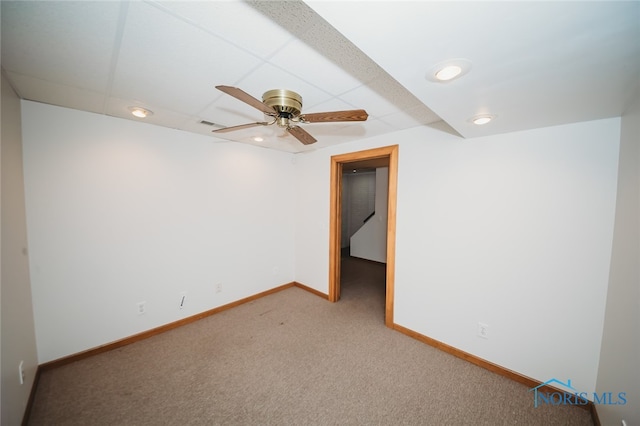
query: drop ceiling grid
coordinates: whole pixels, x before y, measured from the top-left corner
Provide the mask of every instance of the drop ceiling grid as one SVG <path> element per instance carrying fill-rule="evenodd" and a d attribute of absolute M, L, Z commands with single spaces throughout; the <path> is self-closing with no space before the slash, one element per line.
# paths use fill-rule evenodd
<path fill-rule="evenodd" d="M 2 29 L 3 45 L 20 45 L 19 49 L 3 50 L 2 64 L 5 69 L 10 72 L 38 79 L 41 83 L 46 81 L 78 89 L 101 92 L 107 88 L 109 65 L 119 12 L 119 3 L 67 2 L 38 3 L 22 2 L 3 2 L 2 7 L 3 18 Z"/>
<path fill-rule="evenodd" d="M 353 109 L 363 109 L 361 104 L 360 106 L 351 104 L 346 102 L 342 99 L 337 97 L 332 97 L 326 101 L 318 104 L 308 105 L 305 104 L 304 108 L 304 112 L 309 113 L 319 112 L 334 111 L 348 110 Z M 352 122 L 337 122 L 339 123 L 332 123 L 336 125 L 346 126 L 350 126 L 356 124 Z M 372 119 L 371 114 L 366 122 L 368 122 Z"/>
<path fill-rule="evenodd" d="M 187 3 L 162 2 L 153 4 L 174 17 L 201 29 L 206 28 L 206 32 L 218 35 L 222 38 L 233 38 L 235 43 L 250 49 L 257 38 L 270 40 L 270 50 L 262 50 L 263 62 L 246 74 L 246 66 L 238 67 L 236 75 L 231 79 L 220 78 L 210 84 L 209 89 L 218 84 L 233 85 L 240 87 L 246 92 L 259 99 L 265 91 L 275 88 L 286 88 L 300 93 L 303 97 L 305 111 L 314 106 L 329 101 L 332 96 L 352 89 L 361 85 L 359 81 L 343 71 L 305 44 L 294 39 L 292 35 L 260 14 L 252 13 L 243 15 L 242 25 L 229 26 L 232 17 L 250 6 L 233 2 L 215 2 L 207 7 L 207 13 L 202 13 L 202 9 Z M 211 121 L 225 125 L 233 125 L 265 120 L 257 110 L 250 117 L 242 113 L 234 114 L 231 109 L 246 110 L 240 102 L 234 99 L 230 102 L 227 96 L 214 91 L 211 95 L 215 100 L 197 112 L 197 115 Z M 247 26 L 252 28 L 251 34 L 253 38 L 245 44 L 238 35 L 247 33 Z M 351 109 L 358 106 L 341 103 L 345 109 Z M 272 43 L 276 39 L 280 45 Z M 232 56 L 234 62 L 237 55 Z"/>
<path fill-rule="evenodd" d="M 277 67 L 268 61 L 246 77 L 239 83 L 241 88 L 251 94 L 258 99 L 262 99 L 262 95 L 266 90 L 275 89 L 286 89 L 291 90 L 301 95 L 303 99 L 303 111 L 305 111 L 307 106 L 324 102 L 328 100 L 332 97 L 329 93 L 316 86 L 311 84 L 305 79 Z"/>
<path fill-rule="evenodd" d="M 205 2 L 203 8 L 203 2 L 175 1 L 158 1 L 149 3 L 186 22 L 190 22 L 195 26 L 220 38 L 263 59 L 268 58 L 293 39 L 292 35 L 282 28 L 262 15 L 256 13 L 254 9 L 245 2 L 231 1 L 213 1 Z M 215 51 L 209 53 L 215 56 Z"/>
<path fill-rule="evenodd" d="M 370 114 L 370 119 L 378 115 L 372 110 L 387 109 L 385 113 L 402 115 L 404 110 L 420 106 L 423 116 L 418 120 L 422 123 L 430 123 L 441 119 L 396 81 L 349 40 L 303 2 L 289 2 L 283 1 L 262 2 L 252 2 L 254 7 L 293 33 L 300 40 L 297 44 L 310 46 L 316 53 L 326 59 L 327 63 L 339 70 L 340 75 L 360 85 L 351 84 L 351 88 L 345 86 L 333 91 L 339 99 L 355 108 L 365 108 Z M 367 100 L 375 98 L 384 102 L 384 106 L 378 107 L 356 98 L 353 93 L 367 93 Z M 384 32 L 378 24 L 375 31 L 382 34 L 388 34 L 385 21 Z M 353 21 L 352 17 L 357 15 L 352 14 L 344 18 L 349 21 Z M 334 3 L 339 9 L 344 2 Z M 389 44 L 387 39 L 384 44 Z"/>
<path fill-rule="evenodd" d="M 215 95 L 213 87 L 216 80 L 226 81 L 237 78 L 238 73 L 259 65 L 260 59 L 220 39 L 145 3 L 135 2 L 130 5 L 111 96 L 137 99 L 147 103 L 151 108 L 158 107 L 180 111 L 190 114 L 196 114 L 209 104 Z M 233 58 L 231 68 L 224 58 Z"/>
<path fill-rule="evenodd" d="M 303 4 L 289 2 L 285 5 L 288 19 L 284 23 L 289 30 L 304 40 L 293 40 L 269 58 L 264 58 L 267 62 L 238 81 L 236 85 L 259 100 L 264 91 L 274 88 L 286 88 L 297 92 L 303 96 L 303 112 L 326 111 L 367 107 L 370 117 L 366 123 L 354 123 L 319 128 L 327 125 L 319 124 L 307 126 L 307 130 L 328 144 L 341 142 L 346 138 L 341 136 L 345 131 L 351 138 L 366 137 L 380 134 L 382 128 L 386 131 L 401 129 L 440 120 L 416 98 L 411 96 L 382 70 L 347 40 Z M 207 108 L 199 113 L 208 120 L 228 126 L 264 120 L 259 112 L 254 112 L 251 119 L 236 120 L 232 112 L 233 108 L 244 111 L 248 110 L 235 99 L 235 108 L 224 96 L 218 98 Z M 366 101 L 373 99 L 383 104 L 382 113 L 388 116 L 393 125 L 381 122 L 374 123 L 376 113 L 371 112 L 372 104 Z M 283 2 L 270 2 L 268 17 L 280 16 L 278 6 Z M 234 132 L 217 136 L 239 141 L 247 138 Z M 378 83 L 376 88 L 387 96 L 381 96 L 373 89 L 363 85 L 363 81 L 374 81 Z M 416 114 L 423 113 L 419 120 L 405 114 L 401 108 L 407 106 Z M 349 64 L 349 73 L 336 64 Z M 258 135 L 263 128 L 254 128 L 251 133 Z M 357 93 L 365 93 L 365 100 L 358 98 Z M 314 147 L 319 148 L 325 144 L 316 143 Z M 354 69 L 362 71 L 359 75 Z M 386 98 L 392 99 L 395 103 L 390 102 Z M 360 78 L 351 75 L 356 73 Z"/>
<path fill-rule="evenodd" d="M 245 2 L 168 2 L 145 1 L 128 3 L 56 2 L 53 12 L 47 3 L 21 4 L 25 24 L 18 28 L 43 27 L 54 23 L 53 35 L 32 32 L 33 44 L 37 46 L 41 37 L 52 40 L 66 35 L 71 39 L 56 46 L 76 46 L 72 51 L 77 57 L 56 61 L 50 57 L 44 65 L 55 68 L 56 64 L 76 70 L 78 77 L 63 68 L 57 75 L 34 63 L 25 64 L 28 69 L 41 68 L 43 77 L 51 77 L 51 81 L 8 72 L 23 96 L 34 100 L 133 120 L 127 107 L 134 105 L 146 107 L 155 113 L 144 122 L 211 135 L 211 127 L 200 124 L 203 119 L 224 126 L 235 125 L 266 120 L 260 112 L 214 89 L 217 84 L 236 85 L 260 100 L 264 91 L 274 88 L 285 88 L 299 92 L 304 100 L 303 112 L 317 112 L 364 108 L 371 112 L 367 123 L 318 123 L 304 127 L 313 135 L 316 128 L 323 142 L 315 147 L 327 146 L 389 130 L 389 124 L 377 121 L 367 105 L 353 93 L 365 92 L 367 99 L 378 97 L 385 103 L 387 111 L 402 115 L 401 106 L 415 101 L 380 68 L 302 2 L 271 2 L 260 5 L 286 14 L 285 24 Z M 289 136 L 265 143 L 277 150 L 286 139 L 285 150 L 306 150 L 314 148 L 302 147 Z M 96 79 L 91 89 L 76 87 L 83 78 Z M 225 138 L 240 140 L 249 136 L 225 134 Z M 251 136 L 261 130 L 268 136 L 265 127 L 251 130 Z M 375 87 L 364 86 L 362 82 L 375 82 Z M 94 22 L 109 23 L 109 30 Z M 109 9 L 109 13 L 99 10 L 99 5 Z M 398 128 L 401 118 L 393 128 Z"/>
<path fill-rule="evenodd" d="M 261 112 L 250 106 L 228 95 L 222 94 L 214 102 L 198 113 L 198 117 L 216 124 L 221 127 L 225 127 L 266 120 Z M 211 90 L 218 92 L 212 86 Z"/>
<path fill-rule="evenodd" d="M 337 66 L 310 46 L 299 40 L 294 40 L 268 60 L 269 62 L 281 68 L 286 70 L 302 79 L 309 81 L 309 83 L 334 96 L 340 95 L 362 85 L 361 81 L 353 77 L 345 71 Z"/>

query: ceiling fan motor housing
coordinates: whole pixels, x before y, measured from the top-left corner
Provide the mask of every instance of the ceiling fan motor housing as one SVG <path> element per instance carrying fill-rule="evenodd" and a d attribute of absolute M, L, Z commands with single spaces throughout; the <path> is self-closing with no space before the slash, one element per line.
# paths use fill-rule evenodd
<path fill-rule="evenodd" d="M 275 89 L 267 91 L 262 95 L 263 103 L 275 109 L 278 113 L 278 117 L 283 118 L 294 118 L 298 116 L 302 109 L 302 98 L 298 93 L 283 89 Z"/>

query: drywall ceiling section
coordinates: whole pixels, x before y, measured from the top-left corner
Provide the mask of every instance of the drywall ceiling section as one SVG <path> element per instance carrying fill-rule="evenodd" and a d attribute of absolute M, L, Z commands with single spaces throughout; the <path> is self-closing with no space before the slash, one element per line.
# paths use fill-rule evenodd
<path fill-rule="evenodd" d="M 620 116 L 631 99 L 632 89 L 640 79 L 640 2 L 402 2 L 380 1 L 360 2 L 340 2 L 308 1 L 310 6 L 464 137 L 473 137 L 611 117 Z M 430 78 L 436 64 L 452 59 L 470 60 L 471 70 L 461 78 L 445 83 L 435 83 Z M 497 115 L 495 120 L 483 126 L 472 125 L 470 118 L 484 113 Z"/>

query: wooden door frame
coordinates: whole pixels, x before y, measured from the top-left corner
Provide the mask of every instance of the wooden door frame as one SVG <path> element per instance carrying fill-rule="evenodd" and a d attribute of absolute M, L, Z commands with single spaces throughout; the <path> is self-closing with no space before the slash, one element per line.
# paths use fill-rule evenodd
<path fill-rule="evenodd" d="M 389 169 L 388 186 L 387 217 L 387 237 L 385 313 L 385 323 L 387 327 L 393 327 L 394 321 L 393 315 L 394 297 L 395 265 L 396 215 L 398 152 L 398 145 L 384 147 L 332 156 L 331 160 L 330 205 L 330 236 L 329 259 L 329 301 L 336 302 L 340 299 L 341 242 L 342 202 L 342 176 L 343 166 L 355 167 L 361 163 L 370 166 L 377 164 L 388 164 Z"/>

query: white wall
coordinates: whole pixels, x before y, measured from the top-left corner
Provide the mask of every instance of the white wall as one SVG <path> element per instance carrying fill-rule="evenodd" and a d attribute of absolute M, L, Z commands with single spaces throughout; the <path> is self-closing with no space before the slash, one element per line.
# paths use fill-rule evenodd
<path fill-rule="evenodd" d="M 603 425 L 620 425 L 622 419 L 626 419 L 628 425 L 640 425 L 640 96 L 637 96 L 632 106 L 622 118 L 618 189 L 613 248 L 602 343 L 597 384 L 598 393 L 611 392 L 616 395 L 620 392 L 626 392 L 628 403 L 622 406 L 597 406 L 598 414 Z"/>
<path fill-rule="evenodd" d="M 384 167 L 375 169 L 375 192 L 374 207 L 375 215 L 370 218 L 351 238 L 350 247 L 350 256 L 357 257 L 383 263 L 386 263 L 387 223 L 388 211 L 388 167 Z"/>
<path fill-rule="evenodd" d="M 40 364 L 123 338 L 260 292 L 294 280 L 293 155 L 246 145 L 221 142 L 217 139 L 105 116 L 23 101 L 23 122 L 25 186 L 37 344 Z M 147 314 L 137 315 L 137 304 L 146 300 Z M 180 294 L 187 291 L 186 308 L 179 310 Z M 215 292 L 217 283 L 222 283 L 222 293 Z"/>
<path fill-rule="evenodd" d="M 341 247 L 344 248 L 350 246 L 350 239 L 363 225 L 366 218 L 375 210 L 376 188 L 376 177 L 375 170 L 356 173 L 343 173 L 342 178 L 342 233 L 341 237 L 342 241 Z"/>
<path fill-rule="evenodd" d="M 612 244 L 621 119 L 609 119 L 464 141 L 428 128 L 419 128 L 294 156 L 246 145 L 215 143 L 215 139 L 128 121 L 23 101 L 25 182 L 33 293 L 39 361 L 44 362 L 100 345 L 295 280 L 323 292 L 328 292 L 329 190 L 330 156 L 399 143 L 395 322 L 411 329 L 538 380 L 570 378 L 576 388 L 589 393 L 595 391 Z M 489 340 L 476 337 L 477 321 L 489 324 Z M 148 313 L 138 317 L 135 302 L 146 300 Z M 181 290 L 189 293 L 185 310 L 177 309 Z M 214 293 L 217 282 L 224 284 L 222 293 Z"/>
<path fill-rule="evenodd" d="M 1 345 L 1 424 L 8 426 L 21 424 L 38 365 L 27 252 L 27 232 L 25 220 L 25 208 L 21 135 L 20 101 L 2 73 L 1 91 L 2 95 L 1 118 L 1 248 Z M 19 374 L 19 365 L 22 360 L 25 374 L 24 384 L 20 385 Z"/>
<path fill-rule="evenodd" d="M 423 127 L 298 156 L 297 165 L 296 280 L 327 293 L 329 193 L 330 155 L 399 143 L 395 297 L 395 322 L 408 328 L 535 379 L 569 378 L 580 391 L 593 392 L 595 388 L 611 250 L 615 203 L 620 119 L 611 119 L 466 140 Z M 489 340 L 477 337 L 477 322 L 489 324 Z"/>

